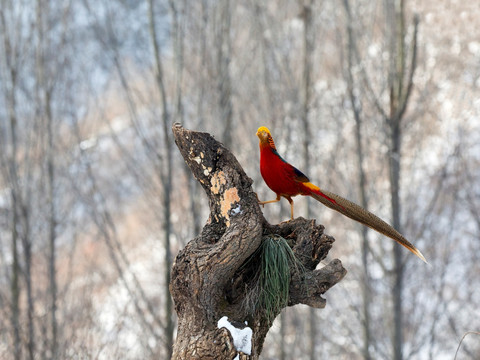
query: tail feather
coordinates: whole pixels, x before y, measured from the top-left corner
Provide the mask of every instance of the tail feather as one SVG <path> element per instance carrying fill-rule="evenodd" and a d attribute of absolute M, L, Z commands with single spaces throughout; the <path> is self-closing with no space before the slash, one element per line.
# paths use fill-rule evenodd
<path fill-rule="evenodd" d="M 341 213 L 346 216 L 371 228 L 394 240 L 406 248 L 425 262 L 428 263 L 420 251 L 401 234 L 390 225 L 375 215 L 358 205 L 336 194 L 324 190 L 316 189 L 309 187 L 311 196 L 326 206 Z"/>

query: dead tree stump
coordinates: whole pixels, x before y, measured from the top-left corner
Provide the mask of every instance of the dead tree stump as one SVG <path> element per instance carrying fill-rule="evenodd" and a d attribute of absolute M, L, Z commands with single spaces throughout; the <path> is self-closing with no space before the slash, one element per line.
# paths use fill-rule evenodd
<path fill-rule="evenodd" d="M 208 197 L 210 206 L 210 216 L 201 233 L 187 244 L 178 254 L 173 266 L 170 288 L 178 318 L 178 329 L 172 359 L 233 359 L 238 355 L 238 359 L 258 359 L 266 335 L 272 324 L 272 317 L 267 317 L 261 308 L 252 309 L 245 306 L 245 301 L 259 265 L 254 256 L 265 235 L 278 235 L 287 240 L 302 268 L 300 273 L 297 268 L 292 268 L 288 299 L 288 307 L 301 303 L 317 308 L 325 308 L 326 300 L 320 296 L 343 278 L 346 272 L 339 260 L 335 259 L 316 271 L 316 266 L 325 258 L 335 239 L 323 233 L 324 227 L 312 221 L 301 218 L 275 225 L 269 224 L 263 216 L 251 186 L 252 182 L 231 152 L 209 134 L 187 130 L 177 123 L 172 128 L 177 146 L 196 179 L 200 182 Z M 249 326 L 252 330 L 251 354 L 238 351 L 231 334 L 227 329 L 217 327 L 218 321 L 225 316 L 239 329 Z"/>

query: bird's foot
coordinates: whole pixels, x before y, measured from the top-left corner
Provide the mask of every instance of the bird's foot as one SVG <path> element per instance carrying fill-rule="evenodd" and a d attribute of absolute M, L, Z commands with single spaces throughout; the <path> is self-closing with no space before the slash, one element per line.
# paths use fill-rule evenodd
<path fill-rule="evenodd" d="M 262 208 L 264 208 L 265 202 L 261 201 L 259 198 L 257 193 L 255 193 L 256 199 L 257 197 L 258 204 L 262 206 Z"/>

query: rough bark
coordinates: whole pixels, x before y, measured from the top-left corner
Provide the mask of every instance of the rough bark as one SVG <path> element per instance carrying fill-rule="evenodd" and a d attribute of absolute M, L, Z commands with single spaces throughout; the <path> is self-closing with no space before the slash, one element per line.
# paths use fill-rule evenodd
<path fill-rule="evenodd" d="M 292 268 L 288 307 L 301 303 L 317 308 L 324 308 L 327 302 L 321 295 L 342 279 L 346 272 L 339 260 L 334 260 L 320 269 L 315 269 L 320 261 L 325 258 L 335 239 L 323 233 L 324 227 L 311 220 L 300 218 L 273 226 L 264 219 L 255 194 L 252 189 L 252 182 L 231 152 L 209 134 L 187 130 L 177 123 L 172 127 L 176 143 L 188 166 L 205 191 L 209 199 L 211 214 L 200 235 L 193 239 L 178 254 L 173 266 L 170 288 L 178 318 L 178 329 L 172 359 L 233 359 L 237 354 L 242 359 L 258 359 L 266 335 L 272 323 L 264 315 L 263 309 L 249 309 L 243 304 L 259 266 L 255 251 L 260 247 L 264 235 L 279 235 L 287 240 L 297 259 L 305 266 L 301 273 Z M 245 327 L 245 321 L 253 331 L 251 355 L 238 353 L 234 345 L 229 331 L 224 328 L 218 330 L 217 321 L 224 316 L 228 316 L 230 322 L 235 321 L 240 328 Z"/>

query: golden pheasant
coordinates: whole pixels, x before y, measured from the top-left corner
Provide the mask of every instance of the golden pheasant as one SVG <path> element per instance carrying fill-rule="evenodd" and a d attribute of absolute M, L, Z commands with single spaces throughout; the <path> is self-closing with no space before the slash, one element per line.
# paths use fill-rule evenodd
<path fill-rule="evenodd" d="M 307 195 L 312 197 L 326 206 L 341 213 L 346 216 L 363 224 L 389 237 L 405 247 L 421 259 L 426 262 L 426 260 L 419 250 L 413 245 L 401 234 L 391 226 L 375 215 L 358 205 L 336 194 L 323 190 L 311 183 L 306 175 L 283 159 L 277 152 L 272 136 L 268 128 L 262 126 L 258 129 L 256 134 L 260 140 L 259 144 L 260 148 L 260 169 L 262 177 L 269 188 L 277 194 L 276 199 L 268 201 L 258 201 L 262 205 L 280 201 L 281 197 L 287 198 L 291 206 L 291 219 L 294 219 L 294 206 L 292 198 L 297 195 Z"/>

